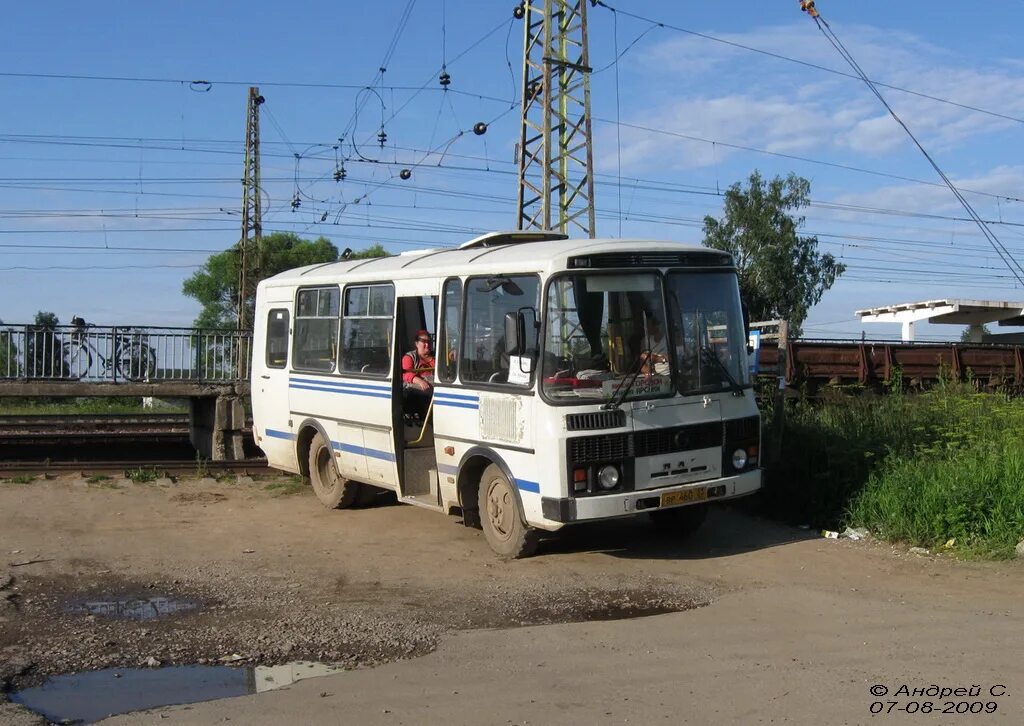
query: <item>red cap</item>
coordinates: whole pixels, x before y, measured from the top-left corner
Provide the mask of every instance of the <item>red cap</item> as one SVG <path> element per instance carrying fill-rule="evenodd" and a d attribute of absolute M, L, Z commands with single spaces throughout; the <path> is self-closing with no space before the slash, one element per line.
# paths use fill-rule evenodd
<path fill-rule="evenodd" d="M 431 336 L 428 331 L 424 329 L 419 329 L 414 337 L 418 339 L 421 338 L 426 338 L 429 340 Z"/>

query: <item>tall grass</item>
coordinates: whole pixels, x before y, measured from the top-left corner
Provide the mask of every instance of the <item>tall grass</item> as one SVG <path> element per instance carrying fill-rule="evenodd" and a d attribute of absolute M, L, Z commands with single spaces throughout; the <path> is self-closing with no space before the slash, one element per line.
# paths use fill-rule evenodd
<path fill-rule="evenodd" d="M 770 512 L 798 522 L 832 528 L 862 526 L 889 538 L 932 547 L 954 539 L 958 549 L 987 556 L 1010 556 L 1017 541 L 1024 537 L 1024 402 L 993 394 L 978 394 L 966 386 L 940 385 L 936 390 L 912 395 L 842 397 L 818 403 L 799 402 L 787 415 L 781 446 L 782 456 L 768 471 L 765 500 Z"/>

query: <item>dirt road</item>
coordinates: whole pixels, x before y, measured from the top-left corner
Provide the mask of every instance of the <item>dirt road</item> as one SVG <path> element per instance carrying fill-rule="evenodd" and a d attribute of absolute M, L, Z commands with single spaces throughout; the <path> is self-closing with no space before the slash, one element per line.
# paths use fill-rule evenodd
<path fill-rule="evenodd" d="M 109 723 L 251 723 L 466 724 L 811 722 L 1020 723 L 1024 718 L 1024 568 L 1018 563 L 978 564 L 915 556 L 879 543 L 827 540 L 730 510 L 713 513 L 698 539 L 683 544 L 659 537 L 642 520 L 572 529 L 542 544 L 538 557 L 507 564 L 494 559 L 480 533 L 432 512 L 382 502 L 368 509 L 328 513 L 310 496 L 261 482 L 165 481 L 142 483 L 74 479 L 0 484 L 0 586 L 0 650 L 0 675 L 18 688 L 49 674 L 110 666 L 138 667 L 151 657 L 165 665 L 204 662 L 276 663 L 304 659 L 343 663 L 355 670 L 295 684 L 285 690 L 113 718 Z M 162 618 L 136 621 L 84 614 L 82 602 L 154 596 L 187 608 Z M 940 713 L 962 702 L 996 704 L 992 714 Z M 981 695 L 941 695 L 941 689 L 975 686 Z M 889 689 L 886 697 L 871 695 L 872 685 Z"/>

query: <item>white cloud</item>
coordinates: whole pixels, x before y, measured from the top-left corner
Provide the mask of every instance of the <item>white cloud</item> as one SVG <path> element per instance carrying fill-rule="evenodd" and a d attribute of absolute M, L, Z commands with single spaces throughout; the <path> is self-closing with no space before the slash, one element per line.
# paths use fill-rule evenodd
<path fill-rule="evenodd" d="M 693 36 L 678 36 L 658 44 L 628 62 L 638 64 L 651 85 L 645 91 L 656 100 L 642 105 L 644 116 L 626 116 L 624 120 L 681 133 L 789 153 L 812 150 L 877 157 L 912 148 L 912 142 L 863 83 Z M 1024 78 L 1019 61 L 971 65 L 970 61 L 908 34 L 866 26 L 854 26 L 838 30 L 851 53 L 874 80 L 1016 117 L 1024 117 Z M 880 92 L 927 148 L 938 152 L 954 150 L 968 140 L 1020 125 L 1014 121 L 882 87 Z M 837 53 L 816 30 L 804 24 L 761 28 L 748 33 L 719 35 L 722 39 L 848 72 Z M 710 153 L 697 151 L 679 139 L 624 131 L 624 164 L 667 158 L 680 169 L 713 164 Z"/>

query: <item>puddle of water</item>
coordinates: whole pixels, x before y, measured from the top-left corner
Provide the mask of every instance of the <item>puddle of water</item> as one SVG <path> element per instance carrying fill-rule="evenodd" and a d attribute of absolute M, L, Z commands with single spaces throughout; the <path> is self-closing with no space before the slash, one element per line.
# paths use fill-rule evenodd
<path fill-rule="evenodd" d="M 106 600 L 84 600 L 74 603 L 67 608 L 67 612 L 133 620 L 148 620 L 166 616 L 178 612 L 196 610 L 199 606 L 198 602 L 160 596 L 150 597 L 128 597 Z"/>
<path fill-rule="evenodd" d="M 89 723 L 113 715 L 173 705 L 187 704 L 264 692 L 284 687 L 302 680 L 342 672 L 342 668 L 319 663 L 300 661 L 277 666 L 264 666 L 241 668 L 225 666 L 180 666 L 149 669 L 112 669 L 54 676 L 40 686 L 19 691 L 10 695 L 10 700 L 20 704 L 54 722 L 68 721 Z"/>
<path fill-rule="evenodd" d="M 253 691 L 251 670 L 221 666 L 197 666 L 152 669 L 112 669 L 54 676 L 40 686 L 16 692 L 9 696 L 10 700 L 20 704 L 54 722 L 70 721 L 90 723 L 112 715 L 176 704 L 184 704 L 248 694 Z"/>

